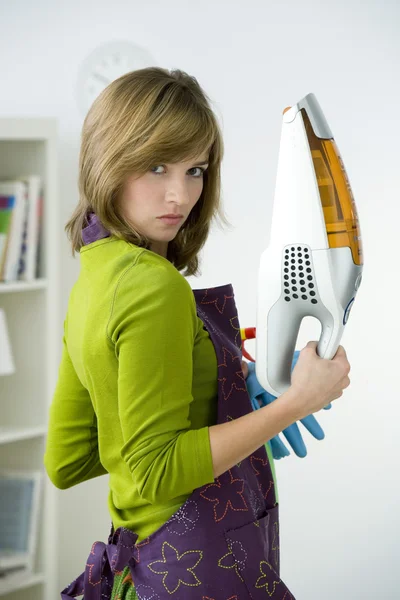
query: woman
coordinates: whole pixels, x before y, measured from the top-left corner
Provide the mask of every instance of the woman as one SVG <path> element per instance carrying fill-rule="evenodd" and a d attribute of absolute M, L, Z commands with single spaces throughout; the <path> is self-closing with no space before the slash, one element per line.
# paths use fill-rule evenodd
<path fill-rule="evenodd" d="M 199 267 L 198 255 L 207 238 L 213 218 L 224 219 L 220 203 L 220 170 L 223 153 L 221 134 L 207 98 L 195 79 L 180 71 L 149 68 L 126 74 L 109 85 L 92 105 L 83 125 L 80 159 L 79 204 L 67 227 L 73 250 L 81 253 L 81 273 L 71 292 L 64 328 L 63 353 L 50 416 L 45 466 L 54 486 L 64 489 L 100 475 L 109 474 L 109 509 L 113 525 L 107 544 L 94 543 L 84 573 L 61 593 L 64 600 L 84 594 L 85 600 L 172 599 L 183 600 L 294 598 L 279 576 L 278 511 L 271 468 L 264 444 L 292 423 L 316 411 L 342 395 L 350 367 L 342 346 L 332 362 L 318 358 L 314 341 L 303 350 L 293 373 L 291 389 L 270 405 L 253 413 L 242 370 L 240 328 L 231 285 L 192 291 L 184 275 L 197 275 Z"/>

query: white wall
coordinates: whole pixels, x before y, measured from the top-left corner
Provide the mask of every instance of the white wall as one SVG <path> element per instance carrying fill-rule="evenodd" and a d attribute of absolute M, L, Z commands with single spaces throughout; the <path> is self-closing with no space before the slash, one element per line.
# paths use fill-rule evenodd
<path fill-rule="evenodd" d="M 398 467 L 400 444 L 398 437 L 399 399 L 397 353 L 399 331 L 398 226 L 400 219 L 399 184 L 400 8 L 396 0 L 376 1 L 319 2 L 289 0 L 285 2 L 209 0 L 188 3 L 183 0 L 131 2 L 121 0 L 107 1 L 0 0 L 0 71 L 1 75 L 0 116 L 57 116 L 60 124 L 61 221 L 57 225 L 61 244 L 62 320 L 70 289 L 78 273 L 78 260 L 71 258 L 63 227 L 77 200 L 77 170 L 81 121 L 74 93 L 79 64 L 96 46 L 114 39 L 127 39 L 149 49 L 160 66 L 181 68 L 196 76 L 222 116 L 226 147 L 223 175 L 225 207 L 235 229 L 231 232 L 214 231 L 204 252 L 203 277 L 191 282 L 194 288 L 233 282 L 243 327 L 255 325 L 255 285 L 259 254 L 267 246 L 282 110 L 310 91 L 315 93 L 331 126 L 345 163 L 357 202 L 365 252 L 364 278 L 342 342 L 352 364 L 351 386 L 330 412 L 318 416 L 327 436 L 321 443 L 304 436 L 310 453 L 304 461 L 292 456 L 277 464 L 281 505 L 281 530 L 282 576 L 299 600 L 375 599 L 399 597 L 398 569 L 400 529 Z M 93 540 L 107 540 L 110 520 L 106 508 L 107 481 L 105 477 L 58 494 L 60 515 L 60 589 L 82 571 Z M 299 348 L 319 335 L 319 325 L 311 319 L 302 330 Z"/>

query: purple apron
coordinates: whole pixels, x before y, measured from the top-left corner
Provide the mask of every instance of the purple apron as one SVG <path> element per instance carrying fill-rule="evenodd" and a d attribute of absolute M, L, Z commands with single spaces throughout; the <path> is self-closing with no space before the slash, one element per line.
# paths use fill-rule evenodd
<path fill-rule="evenodd" d="M 137 596 L 141 600 L 250 600 L 295 600 L 279 576 L 279 520 L 272 473 L 264 445 L 255 452 L 210 483 L 196 489 L 175 514 L 163 525 L 147 538 L 136 544 L 137 534 L 125 528 L 111 529 L 107 545 L 102 542 L 94 542 L 88 558 L 85 571 L 61 593 L 62 600 L 69 600 L 83 594 L 85 600 L 110 600 L 115 572 L 121 572 L 128 565 Z M 215 348 L 218 362 L 218 423 L 224 423 L 253 411 L 241 367 L 241 341 L 240 328 L 232 285 L 194 291 L 198 314 L 209 334 Z"/>

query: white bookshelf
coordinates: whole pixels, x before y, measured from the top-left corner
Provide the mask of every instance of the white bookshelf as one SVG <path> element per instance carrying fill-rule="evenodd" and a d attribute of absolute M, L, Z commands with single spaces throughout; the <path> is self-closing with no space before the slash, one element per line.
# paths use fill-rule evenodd
<path fill-rule="evenodd" d="M 0 468 L 24 470 L 41 470 L 45 473 L 43 464 L 47 427 L 48 411 L 56 383 L 60 354 L 61 325 L 58 315 L 58 248 L 59 244 L 58 217 L 58 155 L 57 122 L 54 118 L 0 118 L 0 179 L 11 179 L 23 173 L 42 176 L 44 187 L 43 227 L 43 250 L 41 254 L 40 278 L 32 282 L 0 283 L 0 306 L 5 312 L 16 372 L 11 375 L 0 376 Z M 0 577 L 0 600 L 54 600 L 59 597 L 57 574 L 57 534 L 56 489 L 44 474 L 41 499 L 38 543 L 33 573 L 15 573 L 6 578 Z"/>
<path fill-rule="evenodd" d="M 41 278 L 31 282 L 20 281 L 3 283 L 0 282 L 0 294 L 8 293 L 13 292 L 31 291 L 39 289 L 45 289 L 47 286 L 47 280 Z"/>

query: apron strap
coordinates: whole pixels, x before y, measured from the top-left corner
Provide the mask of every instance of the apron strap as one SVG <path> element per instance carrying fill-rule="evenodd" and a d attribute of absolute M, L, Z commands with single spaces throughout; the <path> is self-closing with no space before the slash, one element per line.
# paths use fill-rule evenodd
<path fill-rule="evenodd" d="M 61 593 L 61 600 L 72 600 L 78 596 L 84 595 L 84 600 L 110 600 L 112 593 L 115 572 L 123 570 L 133 560 L 136 541 L 138 537 L 134 532 L 120 527 L 116 532 L 112 526 L 108 544 L 98 541 L 94 543 L 87 559 L 85 571 L 67 587 Z"/>

